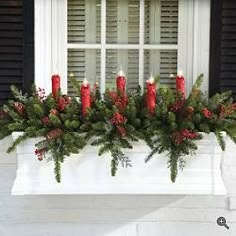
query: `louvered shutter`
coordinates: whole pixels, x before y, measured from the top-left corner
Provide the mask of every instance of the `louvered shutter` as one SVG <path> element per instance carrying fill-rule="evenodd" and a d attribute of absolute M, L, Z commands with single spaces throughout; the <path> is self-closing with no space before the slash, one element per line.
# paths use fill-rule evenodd
<path fill-rule="evenodd" d="M 232 90 L 234 96 L 234 100 L 236 100 L 236 2 L 232 0 L 226 0 L 228 1 L 223 1 L 222 16 L 222 37 L 221 48 L 222 52 L 221 59 L 221 64 L 220 83 L 221 91 Z"/>
<path fill-rule="evenodd" d="M 68 43 L 82 43 L 93 44 L 100 43 L 101 33 L 101 5 L 100 0 L 68 0 Z M 75 77 L 78 81 L 82 81 L 86 77 L 91 84 L 95 82 L 100 80 L 100 50 L 96 49 L 68 49 L 68 74 L 73 73 Z M 75 91 L 69 79 L 68 84 L 68 95 L 75 95 Z"/>
<path fill-rule="evenodd" d="M 139 0 L 107 0 L 106 19 L 106 23 L 107 29 L 106 36 L 106 40 L 108 44 L 139 44 Z M 108 49 L 106 56 L 106 86 L 110 88 L 115 88 L 115 78 L 122 65 L 122 71 L 125 71 L 127 79 L 127 85 L 129 89 L 137 88 L 138 84 L 138 76 L 139 72 L 138 67 L 138 59 L 139 53 L 137 49 L 122 49 L 118 50 L 116 49 L 112 50 Z"/>
<path fill-rule="evenodd" d="M 34 1 L 32 0 L 27 1 L 19 0 L 1 0 L 0 3 L 0 104 L 4 104 L 12 96 L 10 90 L 10 85 L 14 84 L 20 89 L 24 91 L 29 91 L 34 80 L 34 21 L 32 20 L 34 15 Z"/>
<path fill-rule="evenodd" d="M 22 87 L 23 65 L 23 37 L 24 33 L 23 28 L 24 27 L 23 20 L 23 5 L 22 1 L 15 1 L 10 0 L 6 1 L 0 1 L 0 104 L 4 103 L 11 95 L 10 90 L 10 85 L 13 84 L 17 85 L 20 89 Z"/>
<path fill-rule="evenodd" d="M 178 44 L 178 0 L 145 0 L 145 44 Z M 151 72 L 155 75 L 160 75 L 161 79 L 161 84 L 166 85 L 169 87 L 174 88 L 175 86 L 175 81 L 170 78 L 170 74 L 176 74 L 177 70 L 177 50 L 145 50 L 145 63 L 144 72 L 147 77 Z"/>

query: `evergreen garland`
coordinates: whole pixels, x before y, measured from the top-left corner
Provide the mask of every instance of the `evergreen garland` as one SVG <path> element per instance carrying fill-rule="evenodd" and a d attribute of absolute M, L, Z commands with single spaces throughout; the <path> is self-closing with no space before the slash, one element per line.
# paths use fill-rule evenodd
<path fill-rule="evenodd" d="M 225 151 L 225 143 L 222 131 L 225 131 L 236 143 L 236 105 L 231 97 L 231 92 L 226 92 L 215 95 L 208 99 L 200 90 L 204 75 L 200 75 L 197 79 L 188 98 L 184 98 L 171 89 L 163 87 L 158 88 L 155 111 L 151 114 L 147 110 L 145 98 L 146 92 L 142 93 L 140 87 L 126 95 L 108 89 L 102 97 L 96 84 L 91 95 L 92 104 L 86 116 L 82 115 L 81 101 L 61 94 L 55 100 L 51 94 L 46 96 L 43 89 L 37 89 L 33 86 L 31 95 L 23 94 L 12 85 L 11 89 L 15 99 L 10 101 L 0 109 L 0 140 L 16 131 L 24 132 L 22 136 L 18 137 L 8 149 L 8 153 L 13 151 L 17 145 L 29 138 L 41 137 L 41 141 L 37 143 L 35 153 L 40 161 L 46 159 L 54 161 L 54 170 L 56 181 L 61 183 L 61 165 L 71 154 L 78 153 L 89 143 L 99 147 L 98 156 L 109 152 L 111 156 L 111 175 L 115 176 L 119 165 L 130 168 L 132 160 L 125 154 L 125 149 L 132 149 L 135 141 L 144 140 L 151 150 L 145 161 L 151 160 L 156 154 L 167 153 L 171 179 L 174 183 L 179 170 L 184 168 L 187 155 L 194 154 L 198 147 L 196 141 L 202 139 L 202 133 L 214 132 L 221 147 Z M 78 97 L 80 97 L 80 85 L 75 79 L 71 78 L 73 84 L 76 88 Z M 159 76 L 155 80 L 159 87 Z"/>

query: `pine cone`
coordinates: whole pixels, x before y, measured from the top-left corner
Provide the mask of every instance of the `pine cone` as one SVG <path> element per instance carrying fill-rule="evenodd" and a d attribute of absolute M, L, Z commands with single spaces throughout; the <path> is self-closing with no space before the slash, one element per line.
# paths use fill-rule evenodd
<path fill-rule="evenodd" d="M 15 110 L 20 114 L 23 115 L 25 111 L 25 105 L 20 102 L 15 102 L 14 105 Z"/>
<path fill-rule="evenodd" d="M 194 108 L 192 106 L 188 106 L 186 109 L 187 114 L 191 115 L 194 111 Z"/>
<path fill-rule="evenodd" d="M 62 134 L 62 130 L 58 128 L 54 129 L 49 132 L 48 133 L 46 136 L 46 137 L 48 140 L 55 139 L 61 136 Z"/>

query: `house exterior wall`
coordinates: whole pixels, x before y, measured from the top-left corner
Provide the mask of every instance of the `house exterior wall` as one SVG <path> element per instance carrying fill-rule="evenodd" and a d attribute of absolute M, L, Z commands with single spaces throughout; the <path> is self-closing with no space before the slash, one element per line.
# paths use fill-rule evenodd
<path fill-rule="evenodd" d="M 59 236 L 63 235 L 104 236 L 119 236 L 123 235 L 132 236 L 190 236 L 207 236 L 211 234 L 215 236 L 236 235 L 236 160 L 234 151 L 235 147 L 233 143 L 228 143 L 228 148 L 225 154 L 225 159 L 223 167 L 225 180 L 228 192 L 228 196 L 216 196 L 166 195 L 72 195 L 64 196 L 60 195 L 50 196 L 11 196 L 11 188 L 17 171 L 16 158 L 14 153 L 9 156 L 5 153 L 6 146 L 11 142 L 10 138 L 0 143 L 0 234 L 2 236 Z M 220 216 L 226 217 L 230 230 L 220 227 L 216 223 L 216 219 Z"/>

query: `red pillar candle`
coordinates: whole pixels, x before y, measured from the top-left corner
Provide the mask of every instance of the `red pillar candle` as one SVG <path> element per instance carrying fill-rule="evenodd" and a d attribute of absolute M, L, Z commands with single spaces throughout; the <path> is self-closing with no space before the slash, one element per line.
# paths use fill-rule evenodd
<path fill-rule="evenodd" d="M 154 78 L 152 77 L 148 80 L 147 81 L 147 92 L 146 97 L 147 107 L 150 114 L 154 113 L 156 105 L 156 85 L 154 81 Z"/>
<path fill-rule="evenodd" d="M 118 94 L 123 95 L 124 95 L 125 92 L 126 80 L 125 76 L 122 70 L 121 69 L 116 79 L 117 90 Z"/>
<path fill-rule="evenodd" d="M 53 75 L 51 79 L 52 79 L 52 93 L 55 100 L 56 98 L 57 100 L 58 96 L 60 89 L 60 76 L 58 75 Z"/>
<path fill-rule="evenodd" d="M 87 80 L 85 78 L 81 87 L 81 95 L 82 111 L 82 115 L 85 116 L 86 116 L 87 112 L 87 109 L 91 107 L 90 92 L 90 86 Z"/>
<path fill-rule="evenodd" d="M 181 70 L 176 77 L 176 89 L 177 93 L 181 94 L 179 93 L 181 93 L 183 98 L 185 98 L 185 78 L 183 76 Z"/>

